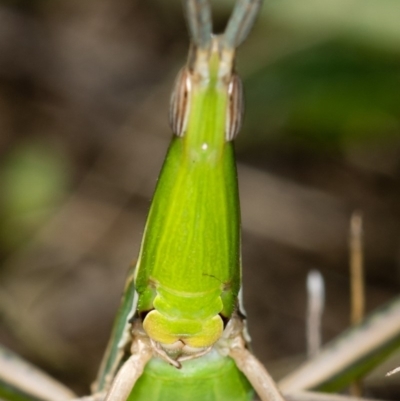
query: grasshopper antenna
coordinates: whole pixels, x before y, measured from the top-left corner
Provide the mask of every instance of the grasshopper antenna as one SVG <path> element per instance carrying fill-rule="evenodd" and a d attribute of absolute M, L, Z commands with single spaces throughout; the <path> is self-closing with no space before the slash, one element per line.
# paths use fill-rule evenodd
<path fill-rule="evenodd" d="M 224 35 L 226 47 L 233 49 L 238 47 L 247 37 L 250 31 L 253 26 L 262 4 L 262 0 L 238 0 L 235 6 L 226 28 Z"/>
<path fill-rule="evenodd" d="M 212 30 L 212 25 L 211 8 L 209 0 L 184 0 L 183 4 L 189 30 L 192 42 L 198 47 L 204 49 L 209 48 L 211 42 Z"/>

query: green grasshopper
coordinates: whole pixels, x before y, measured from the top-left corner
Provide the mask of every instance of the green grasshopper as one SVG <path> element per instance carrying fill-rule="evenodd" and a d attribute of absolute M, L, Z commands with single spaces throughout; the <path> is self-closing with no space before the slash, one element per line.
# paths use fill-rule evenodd
<path fill-rule="evenodd" d="M 262 400 L 279 401 L 283 400 L 273 381 L 263 367 L 246 348 L 249 341 L 246 331 L 245 316 L 240 300 L 241 275 L 240 254 L 240 221 L 236 171 L 232 141 L 240 129 L 243 107 L 241 83 L 233 68 L 235 50 L 246 38 L 260 7 L 260 0 L 238 0 L 224 35 L 212 36 L 210 3 L 204 0 L 186 0 L 185 6 L 192 43 L 188 64 L 178 75 L 171 101 L 170 118 L 174 134 L 152 203 L 137 265 L 131 269 L 110 341 L 93 390 L 94 398 L 119 401 L 195 400 L 251 400 L 255 389 Z M 400 344 L 400 297 L 371 316 L 361 325 L 342 335 L 315 358 L 282 380 L 279 386 L 291 400 L 332 400 L 328 396 L 315 393 L 298 393 L 305 389 L 339 389 L 370 369 Z M 64 401 L 74 397 L 72 392 L 0 347 L 0 397 L 12 401 Z"/>
<path fill-rule="evenodd" d="M 241 284 L 240 217 L 237 178 L 233 142 L 241 126 L 243 111 L 242 82 L 234 70 L 235 50 L 246 38 L 261 7 L 261 0 L 238 0 L 223 35 L 212 35 L 211 4 L 206 0 L 185 0 L 184 5 L 192 42 L 187 64 L 178 75 L 172 95 L 170 107 L 170 124 L 174 134 L 158 182 L 149 213 L 136 267 L 131 273 L 115 329 L 94 390 L 96 394 L 108 390 L 105 401 L 174 400 L 252 400 L 254 387 L 262 400 L 283 400 L 273 381 L 263 367 L 248 350 L 244 311 L 240 308 L 239 295 Z M 131 341 L 130 356 L 122 363 L 126 349 Z"/>

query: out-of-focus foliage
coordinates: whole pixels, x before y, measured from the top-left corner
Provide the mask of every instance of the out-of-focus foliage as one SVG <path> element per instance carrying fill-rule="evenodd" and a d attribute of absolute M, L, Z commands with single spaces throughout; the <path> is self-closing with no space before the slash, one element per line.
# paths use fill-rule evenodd
<path fill-rule="evenodd" d="M 2 164 L 0 182 L 2 196 L 1 203 L 3 218 L 1 219 L 0 232 L 3 245 L 8 248 L 17 245 L 28 236 L 44 222 L 60 203 L 67 189 L 66 162 L 57 150 L 47 144 L 35 143 L 20 144 L 6 156 Z"/>
<path fill-rule="evenodd" d="M 313 1 L 274 0 L 265 4 L 254 46 L 247 52 L 256 57 L 256 64 L 250 68 L 247 88 L 249 112 L 249 130 L 263 136 L 269 132 L 300 136 L 303 143 L 307 140 L 322 144 L 332 141 L 335 146 L 345 138 L 346 143 L 350 140 L 399 141 L 400 96 L 399 92 L 400 78 L 398 57 L 400 50 L 400 3 L 393 1 Z M 265 116 L 267 129 L 262 129 L 257 122 Z"/>
<path fill-rule="evenodd" d="M 400 85 L 400 74 L 395 64 L 378 53 L 369 54 L 364 50 L 335 43 L 304 51 L 301 55 L 293 55 L 264 68 L 250 76 L 247 82 L 249 119 L 248 125 L 249 131 L 263 137 L 273 129 L 282 134 L 301 136 L 304 143 L 307 139 L 321 145 L 331 142 L 336 145 L 345 137 L 348 140 L 368 141 L 399 140 L 400 93 L 397 89 Z M 256 123 L 263 117 L 267 120 L 266 129 Z M 250 134 L 246 140 L 252 140 Z"/>
<path fill-rule="evenodd" d="M 293 0 L 272 0 L 263 10 L 263 18 L 274 21 L 281 24 L 290 30 L 308 34 L 321 39 L 328 37 L 340 37 L 347 40 L 353 40 L 371 47 L 375 47 L 379 49 L 399 52 L 400 38 L 400 28 L 398 22 L 400 15 L 400 4 L 395 0 L 371 0 L 367 1 L 359 0 L 325 0 L 321 1 L 315 0 L 307 0 L 300 2 Z"/>

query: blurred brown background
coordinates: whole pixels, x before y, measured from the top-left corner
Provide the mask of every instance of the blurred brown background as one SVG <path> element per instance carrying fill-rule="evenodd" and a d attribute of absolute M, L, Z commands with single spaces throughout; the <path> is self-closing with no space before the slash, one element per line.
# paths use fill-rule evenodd
<path fill-rule="evenodd" d="M 167 117 L 170 88 L 177 72 L 185 61 L 188 42 L 180 0 L 67 0 L 3 0 L 0 5 L 0 341 L 84 394 L 96 373 L 118 303 L 128 265 L 136 257 L 149 203 L 170 136 Z M 268 0 L 250 38 L 238 52 L 238 69 L 244 79 L 247 109 L 245 124 L 237 142 L 243 223 L 244 294 L 256 354 L 274 372 L 305 353 L 306 275 L 310 269 L 320 269 L 326 280 L 326 309 L 323 322 L 323 337 L 326 342 L 347 327 L 349 319 L 348 219 L 355 208 L 363 212 L 365 225 L 367 307 L 369 311 L 399 293 L 400 190 L 400 2 L 396 0 Z M 399 398 L 399 378 L 384 382 L 380 375 L 370 381 L 369 393 Z M 229 15 L 233 0 L 214 1 L 215 29 L 221 32 Z"/>

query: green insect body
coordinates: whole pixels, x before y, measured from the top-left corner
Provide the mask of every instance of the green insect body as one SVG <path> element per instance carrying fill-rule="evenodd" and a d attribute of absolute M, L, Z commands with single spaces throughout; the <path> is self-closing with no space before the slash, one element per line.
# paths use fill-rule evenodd
<path fill-rule="evenodd" d="M 218 46 L 213 47 L 206 79 L 184 70 L 178 77 L 171 104 L 172 110 L 178 96 L 184 96 L 185 105 L 177 118 L 185 119 L 190 109 L 190 118 L 186 127 L 181 123 L 182 131 L 172 140 L 159 179 L 150 210 L 137 266 L 135 284 L 139 296 L 138 315 L 144 315 L 143 328 L 150 338 L 163 346 L 170 356 L 177 356 L 195 354 L 211 346 L 221 338 L 225 324 L 236 310 L 241 281 L 240 250 L 240 217 L 237 178 L 233 142 L 227 139 L 227 128 L 242 116 L 230 112 L 239 88 L 232 86 L 241 84 L 231 70 L 225 80 L 220 80 L 220 58 Z M 146 366 L 143 374 L 135 385 L 129 399 L 133 401 L 150 400 L 211 400 L 216 401 L 235 400 L 239 401 L 250 400 L 253 394 L 252 387 L 231 358 L 213 350 L 201 356 L 181 362 L 181 368 L 177 369 L 164 360 L 154 356 Z"/>
<path fill-rule="evenodd" d="M 181 401 L 185 400 L 196 401 L 249 401 L 253 399 L 254 391 L 245 376 L 238 369 L 234 361 L 228 357 L 222 356 L 214 350 L 206 355 L 182 363 L 182 369 L 177 369 L 159 358 L 152 358 L 146 366 L 144 372 L 135 385 L 129 397 L 129 401 Z"/>
<path fill-rule="evenodd" d="M 218 59 L 210 67 L 210 82 L 197 81 L 188 74 L 179 74 L 186 80 L 190 79 L 191 90 L 186 95 L 191 117 L 186 130 L 181 137 L 175 137 L 170 146 L 156 189 L 148 219 L 137 266 L 136 289 L 139 295 L 138 314 L 149 312 L 144 319 L 143 326 L 148 335 L 157 342 L 168 345 L 180 342 L 184 345 L 197 348 L 209 347 L 219 339 L 223 330 L 225 320 L 230 318 L 235 307 L 240 285 L 240 230 L 237 182 L 233 143 L 224 139 L 228 105 L 230 101 L 226 83 L 222 83 L 216 79 Z"/>

